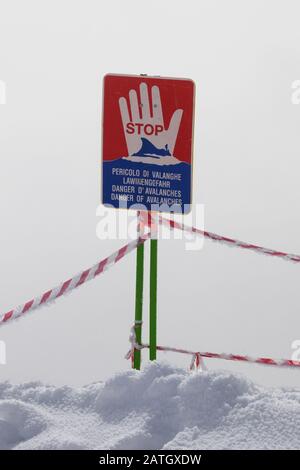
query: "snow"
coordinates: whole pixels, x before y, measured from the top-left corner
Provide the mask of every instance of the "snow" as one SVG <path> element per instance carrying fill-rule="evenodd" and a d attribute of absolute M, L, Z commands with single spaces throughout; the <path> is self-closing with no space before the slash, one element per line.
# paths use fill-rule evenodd
<path fill-rule="evenodd" d="M 38 382 L 14 385 L 7 382 L 0 383 L 0 449 L 230 449 L 300 449 L 300 389 L 269 389 L 258 386 L 242 376 L 224 371 L 208 371 L 191 373 L 164 363 L 152 363 L 145 365 L 143 372 L 129 371 L 117 374 L 104 383 L 96 383 L 80 388 L 50 386 Z"/>

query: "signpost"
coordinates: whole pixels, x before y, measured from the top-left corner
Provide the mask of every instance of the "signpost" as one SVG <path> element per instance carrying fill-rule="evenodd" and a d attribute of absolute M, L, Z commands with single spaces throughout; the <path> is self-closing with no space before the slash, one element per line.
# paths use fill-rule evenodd
<path fill-rule="evenodd" d="M 144 274 L 144 244 L 137 247 L 136 262 L 136 287 L 135 310 L 135 328 L 136 340 L 138 344 L 141 344 L 142 338 L 142 324 L 143 302 L 143 296 Z M 141 364 L 141 350 L 134 350 L 133 367 L 139 371 Z M 143 230 L 141 227 L 140 213 L 138 212 L 138 217 L 137 232 L 139 237 L 142 234 Z"/>
<path fill-rule="evenodd" d="M 102 149 L 102 201 L 104 205 L 115 208 L 132 209 L 139 211 L 177 213 L 189 213 L 191 205 L 192 153 L 195 87 L 193 81 L 187 79 L 107 74 L 104 78 L 103 94 Z M 150 360 L 156 359 L 157 262 L 157 239 L 151 239 L 150 264 Z M 141 342 L 143 283 L 144 249 L 142 245 L 137 251 L 136 286 L 136 309 L 135 313 L 137 342 Z M 140 351 L 134 351 L 134 367 L 140 369 Z"/>

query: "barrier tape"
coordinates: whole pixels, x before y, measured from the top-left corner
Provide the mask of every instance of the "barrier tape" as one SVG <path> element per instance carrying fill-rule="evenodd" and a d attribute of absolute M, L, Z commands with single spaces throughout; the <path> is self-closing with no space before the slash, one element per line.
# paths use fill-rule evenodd
<path fill-rule="evenodd" d="M 158 222 L 167 226 L 172 229 L 178 229 L 186 232 L 193 233 L 197 234 L 214 241 L 225 244 L 232 247 L 236 247 L 253 251 L 259 253 L 283 259 L 287 261 L 298 263 L 300 262 L 300 255 L 292 254 L 275 250 L 270 249 L 260 246 L 248 243 L 216 234 L 214 233 L 191 227 L 173 220 L 167 219 L 159 215 Z M 146 224 L 146 217 L 144 222 Z"/>
<path fill-rule="evenodd" d="M 243 355 L 238 355 L 234 354 L 193 351 L 177 348 L 165 346 L 157 346 L 157 350 L 165 352 L 173 352 L 190 355 L 192 356 L 190 367 L 190 370 L 197 369 L 200 367 L 203 368 L 202 358 L 209 358 L 252 363 L 281 367 L 293 367 L 300 368 L 300 361 L 296 361 L 287 359 L 277 359 L 262 357 L 254 357 Z M 135 329 L 135 325 L 131 328 L 129 340 L 132 346 L 124 358 L 132 360 L 135 348 L 141 350 L 149 347 L 149 344 L 138 344 L 136 340 Z"/>
<path fill-rule="evenodd" d="M 148 233 L 127 244 L 106 258 L 97 263 L 90 268 L 79 273 L 55 287 L 45 292 L 41 295 L 1 315 L 0 316 L 0 326 L 9 321 L 17 318 L 29 312 L 37 309 L 52 302 L 59 297 L 68 293 L 103 273 L 140 245 L 146 241 L 152 235 Z"/>
<path fill-rule="evenodd" d="M 73 290 L 88 281 L 101 274 L 133 250 L 139 245 L 143 243 L 153 235 L 157 229 L 156 221 L 167 226 L 171 229 L 176 229 L 200 235 L 211 240 L 226 244 L 232 246 L 250 250 L 296 263 L 300 262 L 300 256 L 270 249 L 263 247 L 222 236 L 180 223 L 170 219 L 166 219 L 159 214 L 157 220 L 149 213 L 140 212 L 140 218 L 141 227 L 144 231 L 145 226 L 150 227 L 150 232 L 129 243 L 108 257 L 88 269 L 83 271 L 54 288 L 35 298 L 1 315 L 0 316 L 0 326 L 10 320 L 15 319 L 30 311 L 32 311 L 53 301 L 63 295 Z M 258 362 L 257 360 L 249 362 Z M 197 353 L 186 352 L 192 354 Z M 224 356 L 223 359 L 228 359 Z"/>

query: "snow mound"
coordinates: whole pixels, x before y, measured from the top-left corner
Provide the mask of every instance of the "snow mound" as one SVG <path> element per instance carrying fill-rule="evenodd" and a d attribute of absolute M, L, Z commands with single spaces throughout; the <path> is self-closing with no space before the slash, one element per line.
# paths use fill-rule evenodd
<path fill-rule="evenodd" d="M 199 373 L 191 373 L 164 363 L 151 363 L 140 373 L 132 370 L 116 375 L 104 383 L 92 384 L 79 389 L 68 387 L 54 387 L 36 382 L 18 385 L 0 382 L 0 449 L 288 449 L 300 449 L 300 390 L 286 389 L 265 389 L 254 384 L 241 376 L 223 371 L 207 371 Z"/>

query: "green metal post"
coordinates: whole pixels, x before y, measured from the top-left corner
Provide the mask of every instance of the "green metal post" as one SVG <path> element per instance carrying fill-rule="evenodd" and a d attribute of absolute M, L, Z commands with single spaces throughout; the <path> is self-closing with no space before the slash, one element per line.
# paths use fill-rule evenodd
<path fill-rule="evenodd" d="M 150 360 L 156 360 L 157 336 L 157 253 L 158 239 L 151 239 L 150 248 L 150 326 L 149 331 L 150 335 L 149 342 L 149 356 Z"/>
<path fill-rule="evenodd" d="M 144 272 L 144 243 L 137 247 L 136 264 L 136 287 L 135 310 L 135 326 L 136 340 L 138 344 L 141 344 L 142 336 L 142 325 L 143 303 L 143 294 Z M 141 366 L 141 351 L 136 349 L 135 348 L 134 353 L 133 368 L 139 370 Z M 138 230 L 138 234 L 140 237 L 140 230 Z"/>

